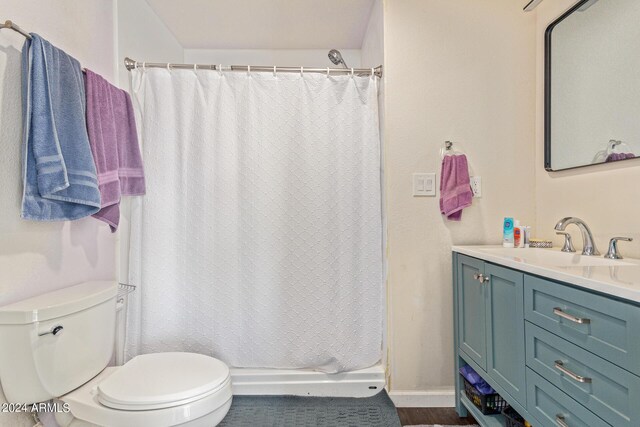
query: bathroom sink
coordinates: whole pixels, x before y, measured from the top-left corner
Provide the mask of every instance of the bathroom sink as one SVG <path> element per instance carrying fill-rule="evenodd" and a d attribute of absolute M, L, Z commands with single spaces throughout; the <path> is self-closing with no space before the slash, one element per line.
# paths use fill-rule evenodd
<path fill-rule="evenodd" d="M 612 266 L 634 265 L 633 263 L 617 260 L 606 259 L 601 256 L 587 256 L 576 253 L 567 253 L 554 249 L 526 248 L 528 249 L 504 248 L 487 248 L 482 251 L 492 254 L 509 258 L 515 261 L 533 264 L 550 266 L 563 268 L 564 267 L 579 267 Z"/>

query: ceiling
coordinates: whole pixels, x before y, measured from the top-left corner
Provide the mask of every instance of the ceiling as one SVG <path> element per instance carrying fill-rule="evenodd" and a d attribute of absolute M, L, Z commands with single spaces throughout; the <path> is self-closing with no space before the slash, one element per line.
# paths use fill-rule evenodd
<path fill-rule="evenodd" d="M 306 49 L 346 48 L 360 49 L 374 0 L 175 0 L 146 0 L 185 49 Z"/>

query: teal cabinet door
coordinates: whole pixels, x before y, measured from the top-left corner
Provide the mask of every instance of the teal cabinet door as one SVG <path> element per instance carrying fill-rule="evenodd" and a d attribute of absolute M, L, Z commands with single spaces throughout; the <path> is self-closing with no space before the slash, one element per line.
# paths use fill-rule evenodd
<path fill-rule="evenodd" d="M 524 312 L 524 277 L 523 273 L 487 263 L 485 267 L 485 275 L 489 280 L 485 282 L 487 303 L 486 318 L 487 339 L 486 368 L 488 375 L 507 391 L 517 402 L 526 407 L 525 337 Z"/>
<path fill-rule="evenodd" d="M 486 312 L 485 287 L 478 278 L 478 274 L 484 274 L 484 261 L 458 254 L 457 282 L 458 344 L 458 348 L 486 371 Z"/>

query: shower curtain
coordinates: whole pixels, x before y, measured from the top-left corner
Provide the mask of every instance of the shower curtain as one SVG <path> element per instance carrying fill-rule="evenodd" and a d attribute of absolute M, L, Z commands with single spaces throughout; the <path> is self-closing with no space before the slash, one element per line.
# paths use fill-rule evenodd
<path fill-rule="evenodd" d="M 376 78 L 345 75 L 223 72 L 200 70 L 133 69 L 132 82 L 142 143 L 147 183 L 147 196 L 133 203 L 129 283 L 139 285 L 129 304 L 126 358 L 148 352 L 187 351 L 212 355 L 235 367 L 276 368 L 308 368 L 332 373 L 370 367 L 381 359 L 383 328 L 383 275 L 380 148 Z"/>

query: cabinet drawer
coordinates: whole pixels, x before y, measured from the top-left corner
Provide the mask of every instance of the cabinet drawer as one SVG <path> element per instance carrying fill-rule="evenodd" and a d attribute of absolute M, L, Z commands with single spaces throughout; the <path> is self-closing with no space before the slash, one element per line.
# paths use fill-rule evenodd
<path fill-rule="evenodd" d="M 636 427 L 640 416 L 640 378 L 577 346 L 528 322 L 526 326 L 526 362 L 529 367 L 578 402 L 588 408 L 605 421 L 615 426 Z M 572 373 L 584 378 L 571 378 Z M 556 366 L 557 361 L 562 362 L 561 366 Z M 563 373 L 561 369 L 569 370 Z"/>
<path fill-rule="evenodd" d="M 606 427 L 610 425 L 601 419 L 581 405 L 529 368 L 527 368 L 526 376 L 527 382 L 527 409 L 539 422 L 541 426 L 548 427 L 557 427 L 565 425 L 569 427 Z"/>
<path fill-rule="evenodd" d="M 525 319 L 577 345 L 594 353 L 611 362 L 636 374 L 640 374 L 640 307 L 608 298 L 532 276 L 525 275 Z"/>

